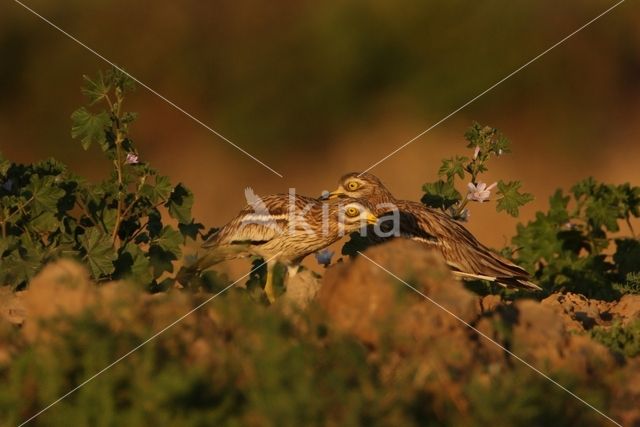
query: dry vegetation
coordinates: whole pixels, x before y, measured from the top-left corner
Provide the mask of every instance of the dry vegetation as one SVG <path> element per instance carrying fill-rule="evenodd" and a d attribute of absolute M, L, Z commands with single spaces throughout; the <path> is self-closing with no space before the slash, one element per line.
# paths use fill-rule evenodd
<path fill-rule="evenodd" d="M 316 298 L 302 309 L 283 300 L 272 308 L 256 304 L 243 287 L 229 290 L 33 421 L 33 425 L 252 425 L 457 425 L 606 425 L 610 422 L 362 257 L 350 263 L 341 263 L 328 269 Z M 396 273 L 400 278 L 626 426 L 639 423 L 640 361 L 637 350 L 640 296 L 628 295 L 615 302 L 590 300 L 575 294 L 553 294 L 540 302 L 532 300 L 503 301 L 499 295 L 480 297 L 453 279 L 438 256 L 409 242 L 398 241 L 367 250 L 367 255 Z M 47 266 L 22 293 L 3 297 L 0 339 L 0 375 L 5 386 L 0 391 L 0 419 L 5 426 L 21 422 L 210 296 L 176 291 L 151 295 L 124 281 L 95 286 L 82 266 L 66 260 Z M 617 328 L 633 333 L 636 348 L 626 345 L 628 352 L 601 344 L 603 336 Z"/>

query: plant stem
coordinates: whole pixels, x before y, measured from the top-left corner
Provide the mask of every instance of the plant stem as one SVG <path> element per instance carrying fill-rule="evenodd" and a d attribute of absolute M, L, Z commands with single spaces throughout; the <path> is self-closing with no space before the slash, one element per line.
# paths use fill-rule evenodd
<path fill-rule="evenodd" d="M 111 112 L 113 113 L 115 112 L 114 109 L 113 104 L 108 94 L 105 94 L 105 98 L 109 107 Z"/>
<path fill-rule="evenodd" d="M 122 158 L 122 150 L 121 145 L 125 138 L 120 127 L 120 110 L 123 99 L 116 91 L 117 100 L 115 105 L 111 105 L 113 122 L 113 129 L 116 136 L 115 147 L 116 145 L 116 158 L 114 161 L 118 183 L 118 192 L 117 201 L 116 218 L 112 235 L 112 244 L 116 250 L 119 246 L 117 243 L 119 227 L 122 220 L 123 200 L 123 180 L 122 169 L 123 165 Z"/>
<path fill-rule="evenodd" d="M 106 231 L 100 221 L 97 221 L 89 211 L 85 204 L 78 198 L 76 198 L 76 203 L 84 213 L 85 215 L 94 226 L 98 227 L 105 233 L 107 232 Z"/>
<path fill-rule="evenodd" d="M 631 221 L 629 215 L 626 215 L 626 221 L 627 225 L 629 228 L 631 232 L 633 238 L 636 239 L 637 237 L 633 227 L 631 223 Z"/>
<path fill-rule="evenodd" d="M 118 249 L 116 243 L 118 235 L 119 226 L 122 219 L 122 207 L 123 209 L 122 190 L 123 183 L 122 174 L 122 161 L 121 148 L 120 146 L 122 141 L 120 132 L 117 130 L 117 136 L 115 144 L 116 146 L 116 158 L 114 162 L 116 170 L 118 183 L 118 196 L 117 202 L 116 217 L 113 231 L 112 236 L 112 244 L 114 248 Z"/>
<path fill-rule="evenodd" d="M 130 237 L 126 239 L 123 243 L 126 244 L 131 241 L 132 241 L 147 227 L 148 223 L 148 220 L 147 222 L 139 227 Z"/>
<path fill-rule="evenodd" d="M 469 199 L 465 197 L 462 202 L 458 207 L 456 210 L 455 215 L 455 217 L 459 217 L 469 201 Z"/>
<path fill-rule="evenodd" d="M 23 213 L 25 207 L 34 200 L 34 199 L 33 195 L 31 198 L 26 201 L 23 205 L 19 205 L 17 209 L 12 213 L 10 214 L 5 218 L 4 217 L 3 223 L 5 223 L 9 221 L 14 215 L 22 211 Z"/>

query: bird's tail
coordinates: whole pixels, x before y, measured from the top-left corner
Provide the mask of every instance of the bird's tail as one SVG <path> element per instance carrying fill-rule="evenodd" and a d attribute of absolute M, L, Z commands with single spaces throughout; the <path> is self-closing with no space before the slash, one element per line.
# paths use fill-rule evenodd
<path fill-rule="evenodd" d="M 508 277 L 504 278 L 498 277 L 496 279 L 496 283 L 509 288 L 516 288 L 534 291 L 540 291 L 543 289 L 538 285 L 525 278 Z"/>

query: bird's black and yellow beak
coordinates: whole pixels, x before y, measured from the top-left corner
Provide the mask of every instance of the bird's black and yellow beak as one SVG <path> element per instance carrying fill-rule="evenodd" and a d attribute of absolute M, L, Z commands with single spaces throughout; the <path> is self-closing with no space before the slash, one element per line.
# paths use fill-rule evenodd
<path fill-rule="evenodd" d="M 371 213 L 368 213 L 367 216 L 367 222 L 372 225 L 376 224 L 378 221 L 378 217 Z"/>
<path fill-rule="evenodd" d="M 330 192 L 324 197 L 327 199 L 333 199 L 338 198 L 344 196 L 346 196 L 346 194 L 342 188 L 343 187 L 338 187 L 337 189 L 332 192 Z"/>

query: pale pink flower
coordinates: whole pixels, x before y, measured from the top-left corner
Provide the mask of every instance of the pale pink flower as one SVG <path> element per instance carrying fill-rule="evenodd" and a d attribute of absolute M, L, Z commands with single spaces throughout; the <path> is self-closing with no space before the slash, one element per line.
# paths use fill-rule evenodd
<path fill-rule="evenodd" d="M 478 156 L 480 152 L 480 147 L 478 146 L 476 146 L 474 151 L 473 158 L 474 160 L 477 159 Z"/>
<path fill-rule="evenodd" d="M 482 202 L 487 201 L 490 197 L 491 191 L 497 184 L 495 182 L 489 186 L 483 182 L 479 181 L 475 186 L 471 181 L 468 185 L 468 190 L 467 199 L 473 201 Z"/>
<path fill-rule="evenodd" d="M 139 163 L 139 159 L 137 155 L 133 153 L 128 153 L 126 157 L 125 162 L 127 164 L 137 164 Z"/>

